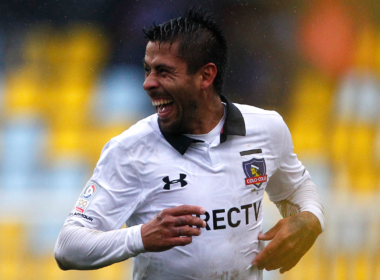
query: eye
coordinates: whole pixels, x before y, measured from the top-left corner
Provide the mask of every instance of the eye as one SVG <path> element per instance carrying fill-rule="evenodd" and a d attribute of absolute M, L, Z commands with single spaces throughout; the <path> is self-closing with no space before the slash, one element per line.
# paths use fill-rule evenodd
<path fill-rule="evenodd" d="M 168 73 L 168 70 L 164 68 L 160 68 L 159 71 L 160 74 L 164 74 Z"/>
<path fill-rule="evenodd" d="M 150 75 L 148 74 L 152 71 L 151 70 L 149 67 L 145 66 L 144 67 L 145 75 Z"/>

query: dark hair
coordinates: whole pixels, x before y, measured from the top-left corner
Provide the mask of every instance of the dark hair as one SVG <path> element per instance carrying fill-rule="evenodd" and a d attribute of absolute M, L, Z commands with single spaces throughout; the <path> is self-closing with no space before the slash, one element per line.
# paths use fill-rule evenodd
<path fill-rule="evenodd" d="M 214 16 L 205 10 L 192 8 L 188 11 L 184 15 L 166 22 L 159 25 L 153 24 L 153 26 L 147 29 L 143 29 L 147 41 L 163 43 L 169 42 L 172 44 L 179 41 L 179 56 L 184 59 L 187 64 L 187 73 L 194 74 L 203 66 L 211 62 L 215 64 L 217 68 L 217 74 L 214 81 L 214 87 L 217 93 L 221 95 L 222 91 L 224 78 L 228 64 L 228 50 L 226 38 L 220 27 L 215 21 Z"/>

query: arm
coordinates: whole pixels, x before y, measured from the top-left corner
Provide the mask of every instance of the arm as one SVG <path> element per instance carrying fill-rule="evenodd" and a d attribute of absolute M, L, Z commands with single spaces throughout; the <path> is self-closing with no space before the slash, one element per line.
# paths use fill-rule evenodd
<path fill-rule="evenodd" d="M 84 227 L 80 224 L 68 223 L 63 227 L 59 235 L 55 248 L 55 257 L 59 267 L 63 270 L 74 269 L 82 270 L 97 269 L 103 267 L 128 259 L 146 251 L 152 251 L 157 252 L 167 250 L 176 246 L 184 246 L 192 243 L 192 236 L 197 236 L 201 234 L 200 227 L 206 227 L 206 222 L 192 215 L 200 215 L 205 213 L 205 209 L 197 206 L 182 205 L 174 208 L 164 210 L 146 224 L 122 229 L 108 231 L 104 232 Z"/>
<path fill-rule="evenodd" d="M 124 148 L 116 141 L 111 140 L 104 147 L 92 177 L 85 186 L 64 225 L 59 235 L 55 248 L 55 256 L 60 269 L 95 269 L 121 261 L 144 251 L 141 239 L 140 226 L 136 225 L 127 229 L 120 229 L 125 222 L 136 209 L 141 193 L 137 179 L 131 162 Z"/>
<path fill-rule="evenodd" d="M 324 228 L 324 219 L 323 206 L 318 192 L 316 186 L 310 179 L 306 181 L 297 189 L 286 199 L 275 203 L 281 214 L 285 218 L 295 215 L 299 213 L 308 211 L 315 215 L 319 222 L 319 226 L 322 232 Z"/>
<path fill-rule="evenodd" d="M 55 248 L 55 256 L 60 268 L 65 270 L 70 269 L 95 269 L 119 262 L 146 251 L 163 251 L 175 246 L 188 244 L 192 241 L 191 236 L 200 235 L 200 229 L 190 226 L 202 227 L 206 225 L 202 219 L 192 216 L 203 214 L 205 210 L 197 206 L 181 206 L 161 211 L 157 216 L 150 221 L 146 216 L 141 216 L 145 225 L 130 224 L 130 228 L 120 229 L 125 222 L 135 213 L 144 202 L 145 196 L 136 170 L 128 155 L 128 151 L 116 141 L 109 141 L 103 150 L 99 161 L 91 179 L 85 187 L 60 233 Z"/>
<path fill-rule="evenodd" d="M 266 233 L 258 236 L 258 240 L 271 240 L 264 250 L 258 255 L 252 263 L 260 269 L 272 270 L 280 268 L 281 274 L 289 270 L 296 265 L 302 256 L 308 251 L 315 241 L 318 235 L 322 232 L 324 225 L 323 207 L 318 193 L 314 184 L 311 180 L 308 172 L 299 160 L 293 150 L 293 145 L 291 136 L 289 130 L 283 121 L 275 122 L 272 127 L 273 139 L 282 139 L 274 143 L 278 144 L 273 146 L 278 156 L 276 172 L 272 175 L 267 185 L 266 190 L 271 201 L 275 203 L 284 218 L 277 223 L 273 228 Z"/>
<path fill-rule="evenodd" d="M 255 259 L 253 263 L 260 269 L 272 270 L 280 268 L 280 272 L 283 273 L 289 270 L 296 265 L 303 255 L 311 248 L 318 236 L 323 231 L 324 223 L 323 207 L 315 185 L 308 179 L 291 195 L 285 200 L 275 203 L 284 219 L 280 220 L 274 227 L 264 234 L 260 234 L 258 240 L 272 240 L 260 254 Z"/>
<path fill-rule="evenodd" d="M 115 230 L 104 232 L 87 228 L 76 224 L 67 224 L 62 228 L 55 246 L 55 257 L 59 267 L 63 270 L 73 269 L 84 270 L 101 268 L 127 259 L 145 251 L 141 237 L 141 225 L 129 228 Z"/>

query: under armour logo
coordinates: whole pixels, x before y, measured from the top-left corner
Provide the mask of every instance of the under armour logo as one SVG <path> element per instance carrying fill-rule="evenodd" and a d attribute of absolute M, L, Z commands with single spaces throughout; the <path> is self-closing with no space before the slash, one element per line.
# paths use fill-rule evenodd
<path fill-rule="evenodd" d="M 181 187 L 183 187 L 187 185 L 187 182 L 183 179 L 185 179 L 187 175 L 182 173 L 180 174 L 180 178 L 175 180 L 170 181 L 169 178 L 169 176 L 164 177 L 162 180 L 166 183 L 164 187 L 163 188 L 167 190 L 170 190 L 170 185 L 173 184 L 181 182 Z"/>

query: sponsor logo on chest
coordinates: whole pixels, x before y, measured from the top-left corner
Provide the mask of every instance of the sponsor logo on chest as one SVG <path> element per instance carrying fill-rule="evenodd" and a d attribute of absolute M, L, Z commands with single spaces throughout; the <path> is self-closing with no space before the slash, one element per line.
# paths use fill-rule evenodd
<path fill-rule="evenodd" d="M 240 226 L 252 224 L 257 222 L 261 211 L 261 207 L 262 201 L 252 203 L 230 208 L 231 209 L 215 209 L 211 211 L 206 211 L 205 215 L 196 215 L 197 217 L 201 217 L 206 223 L 206 230 L 220 230 L 225 229 L 228 227 L 235 228 Z"/>
<path fill-rule="evenodd" d="M 168 190 L 172 189 L 171 188 L 171 185 L 179 183 L 181 187 L 185 187 L 188 184 L 186 180 L 184 179 L 188 176 L 186 174 L 180 173 L 179 175 L 179 179 L 171 180 L 170 181 L 169 176 L 165 176 L 162 180 L 165 184 L 163 188 L 163 189 Z"/>

